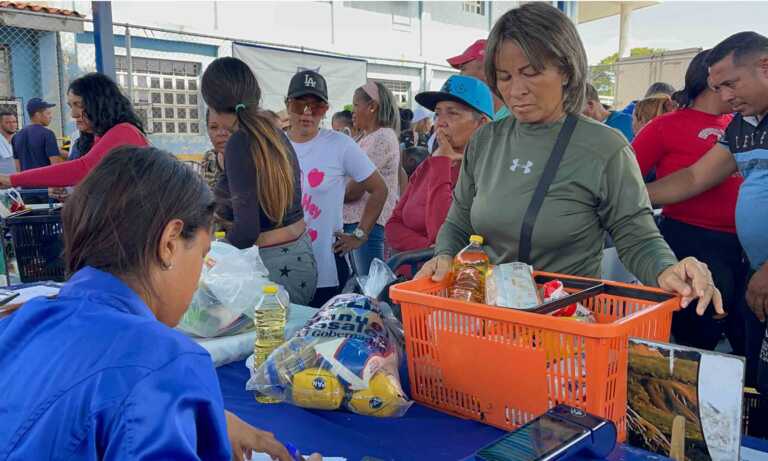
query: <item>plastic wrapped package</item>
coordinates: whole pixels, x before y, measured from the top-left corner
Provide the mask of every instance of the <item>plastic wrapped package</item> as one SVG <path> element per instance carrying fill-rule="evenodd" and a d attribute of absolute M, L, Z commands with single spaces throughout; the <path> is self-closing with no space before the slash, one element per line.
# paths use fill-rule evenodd
<path fill-rule="evenodd" d="M 595 323 L 596 321 L 594 314 L 580 303 L 573 303 L 550 314 L 557 317 L 568 318 L 577 321 L 588 323 Z M 561 281 L 557 280 L 553 280 L 542 285 L 544 301 L 549 302 L 566 297 L 569 295 Z"/>
<path fill-rule="evenodd" d="M 263 286 L 272 283 L 268 278 L 268 271 L 261 260 L 258 249 L 254 247 L 242 250 L 223 242 L 212 242 L 210 251 L 205 260 L 198 287 L 188 309 L 179 324 L 178 328 L 188 334 L 206 338 L 236 334 L 253 328 L 253 310 L 262 295 Z M 280 286 L 280 295 L 287 306 L 289 301 L 287 292 Z"/>
<path fill-rule="evenodd" d="M 291 339 L 275 350 L 261 366 L 254 370 L 252 356 L 246 361 L 252 375 L 245 388 L 272 398 L 306 408 L 328 410 L 344 408 L 358 414 L 382 417 L 401 417 L 411 405 L 401 388 L 398 368 L 404 356 L 402 326 L 386 303 L 376 301 L 375 297 L 357 294 L 343 294 L 330 299 L 305 326 Z M 372 271 L 364 286 L 364 292 L 373 294 L 388 284 L 390 275 L 394 281 L 391 271 Z"/>
<path fill-rule="evenodd" d="M 24 210 L 26 207 L 20 193 L 17 189 L 12 188 L 0 191 L 0 217 L 6 218 L 14 213 Z"/>
<path fill-rule="evenodd" d="M 542 303 L 533 276 L 533 268 L 525 263 L 515 262 L 502 264 L 493 267 L 486 280 L 486 302 L 490 305 L 525 310 L 534 308 Z"/>

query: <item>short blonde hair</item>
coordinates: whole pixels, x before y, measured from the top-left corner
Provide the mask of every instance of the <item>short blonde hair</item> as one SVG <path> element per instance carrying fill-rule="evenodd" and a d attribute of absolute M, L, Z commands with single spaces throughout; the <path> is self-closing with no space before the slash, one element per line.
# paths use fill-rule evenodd
<path fill-rule="evenodd" d="M 484 65 L 487 82 L 495 95 L 503 99 L 497 88 L 495 59 L 499 52 L 504 41 L 513 41 L 521 48 L 534 69 L 541 71 L 549 64 L 555 64 L 567 78 L 563 89 L 564 95 L 563 105 L 565 113 L 576 114 L 581 112 L 585 103 L 585 93 L 588 67 L 585 49 L 575 26 L 569 18 L 558 9 L 544 2 L 532 2 L 510 10 L 499 18 L 490 33 L 487 41 Z"/>
<path fill-rule="evenodd" d="M 672 99 L 666 95 L 659 96 L 652 96 L 639 101 L 635 105 L 633 115 L 639 124 L 646 124 L 655 118 L 665 113 L 673 111 L 676 109 L 676 105 Z"/>

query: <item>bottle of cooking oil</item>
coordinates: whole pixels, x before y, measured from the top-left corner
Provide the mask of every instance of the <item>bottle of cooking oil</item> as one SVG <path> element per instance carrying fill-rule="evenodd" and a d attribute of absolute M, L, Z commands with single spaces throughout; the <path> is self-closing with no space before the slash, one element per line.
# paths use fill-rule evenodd
<path fill-rule="evenodd" d="M 453 276 L 453 280 L 452 285 L 449 291 L 449 296 L 452 298 L 470 302 L 485 303 L 485 284 L 486 278 L 489 268 L 489 257 L 482 247 L 484 240 L 482 236 L 476 235 L 472 235 L 469 240 L 469 245 L 459 252 L 454 259 L 452 268 Z"/>
<path fill-rule="evenodd" d="M 258 368 L 261 364 L 265 362 L 271 353 L 285 341 L 285 328 L 287 317 L 287 308 L 280 300 L 278 296 L 278 287 L 274 285 L 266 285 L 263 289 L 263 295 L 254 312 L 254 319 L 256 335 L 254 346 L 254 369 Z M 275 403 L 279 401 L 267 396 L 259 395 L 255 399 L 262 403 Z"/>

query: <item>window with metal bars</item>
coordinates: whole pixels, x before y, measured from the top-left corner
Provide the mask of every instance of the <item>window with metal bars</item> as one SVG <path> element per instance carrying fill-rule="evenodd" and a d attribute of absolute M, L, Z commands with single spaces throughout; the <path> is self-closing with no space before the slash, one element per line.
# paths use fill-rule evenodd
<path fill-rule="evenodd" d="M 24 125 L 24 120 L 21 101 L 19 98 L 10 98 L 0 97 L 0 112 L 8 111 L 16 114 L 18 125 L 19 131 Z"/>
<path fill-rule="evenodd" d="M 463 12 L 485 16 L 485 1 L 464 1 L 462 8 Z"/>
<path fill-rule="evenodd" d="M 202 67 L 200 63 L 148 58 L 132 57 L 132 65 L 133 94 L 131 99 L 149 132 L 156 134 L 201 134 L 199 117 L 198 96 L 199 79 Z M 115 65 L 118 82 L 127 94 L 128 81 L 127 56 L 117 56 Z"/>
<path fill-rule="evenodd" d="M 375 81 L 381 83 L 392 92 L 399 107 L 410 107 L 411 103 L 411 82 L 407 81 L 392 80 L 376 79 Z"/>

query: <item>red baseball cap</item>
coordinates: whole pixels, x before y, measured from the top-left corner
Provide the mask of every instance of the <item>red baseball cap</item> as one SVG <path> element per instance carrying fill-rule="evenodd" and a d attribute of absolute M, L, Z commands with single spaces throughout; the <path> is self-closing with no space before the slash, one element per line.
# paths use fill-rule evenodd
<path fill-rule="evenodd" d="M 460 55 L 447 59 L 447 62 L 454 68 L 460 68 L 460 66 L 468 62 L 478 59 L 484 59 L 486 43 L 486 39 L 479 39 L 471 45 Z"/>

